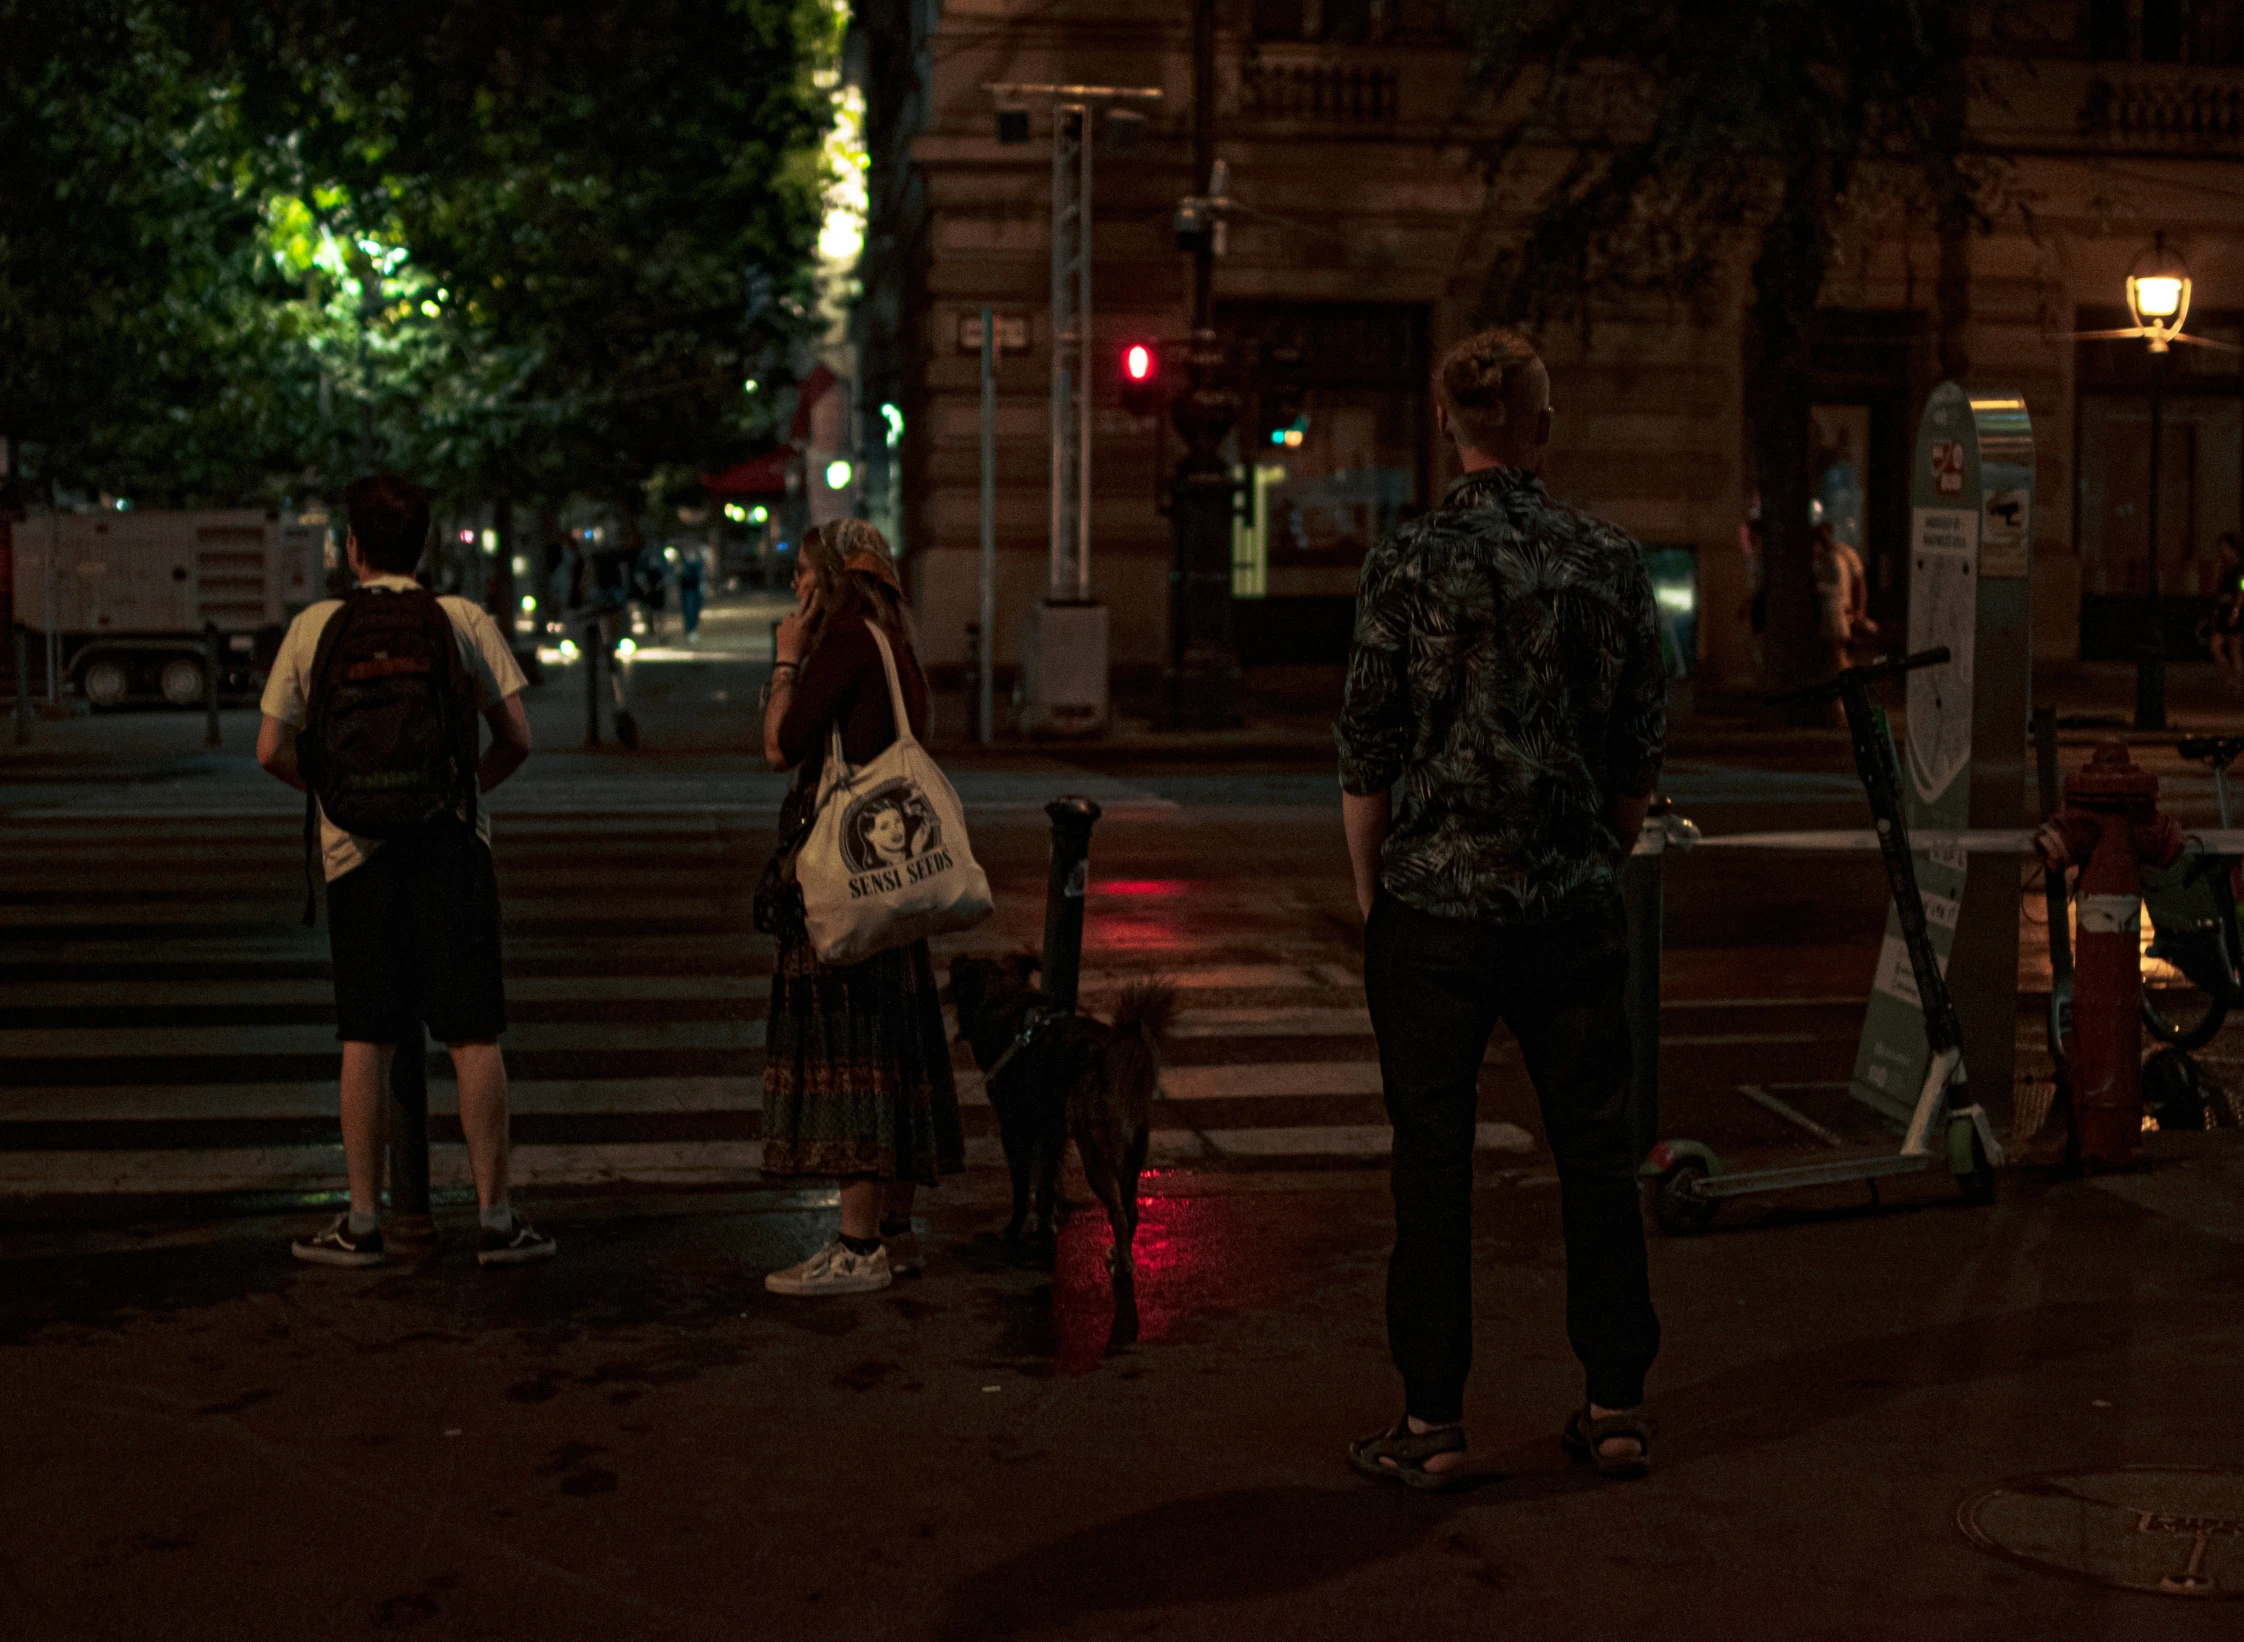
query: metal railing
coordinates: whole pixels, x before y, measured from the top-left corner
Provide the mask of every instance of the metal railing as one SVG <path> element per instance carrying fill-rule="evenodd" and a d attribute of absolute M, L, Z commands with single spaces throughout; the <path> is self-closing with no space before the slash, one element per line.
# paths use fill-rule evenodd
<path fill-rule="evenodd" d="M 2129 146 L 2206 148 L 2244 147 L 2244 83 L 2141 77 L 2116 78 L 2100 76 L 2091 81 L 2080 117 L 2082 133 Z"/>
<path fill-rule="evenodd" d="M 1343 124 L 1387 123 L 1396 119 L 1399 112 L 1399 75 L 1394 69 L 1325 63 L 1255 61 L 1241 65 L 1239 88 L 1240 112 L 1248 117 Z"/>

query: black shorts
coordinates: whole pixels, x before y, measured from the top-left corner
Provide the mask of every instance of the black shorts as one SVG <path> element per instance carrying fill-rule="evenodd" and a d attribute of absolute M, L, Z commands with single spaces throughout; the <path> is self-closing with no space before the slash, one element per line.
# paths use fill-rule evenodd
<path fill-rule="evenodd" d="M 490 848 L 463 825 L 420 837 L 386 842 L 362 864 L 328 884 L 328 914 L 339 1039 L 393 1045 L 405 1037 L 418 1017 L 435 1040 L 446 1044 L 494 1040 L 505 1028 L 496 885 Z"/>

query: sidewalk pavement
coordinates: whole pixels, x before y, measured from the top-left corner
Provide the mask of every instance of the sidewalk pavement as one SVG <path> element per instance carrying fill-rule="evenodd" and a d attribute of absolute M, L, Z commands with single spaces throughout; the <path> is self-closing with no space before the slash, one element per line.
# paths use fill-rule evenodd
<path fill-rule="evenodd" d="M 1072 1218 L 1053 1275 L 1012 1267 L 997 1242 L 1002 1185 L 976 1173 L 924 1198 L 928 1274 L 873 1297 L 782 1302 L 759 1279 L 825 1236 L 832 1209 L 800 1192 L 543 1200 L 528 1207 L 561 1241 L 557 1261 L 517 1270 L 476 1269 L 458 1212 L 435 1261 L 356 1274 L 292 1265 L 281 1242 L 309 1218 L 14 1236 L 0 1246 L 1 1633 L 48 1642 L 130 1638 L 912 1639 L 1467 1636 L 1845 1642 L 2231 1638 L 2244 1608 L 2244 1472 L 2244 1411 L 2223 1388 L 2244 1347 L 2244 1148 L 2220 1134 L 2158 1137 L 2154 1168 L 2094 1183 L 2009 1182 L 1994 1209 L 1965 1208 L 1941 1178 L 1889 1185 L 1882 1211 L 1851 1190 L 1728 1206 L 1712 1233 L 1652 1244 L 1666 1343 L 1651 1389 L 1663 1432 L 1651 1481 L 1602 1485 L 1563 1458 L 1554 1435 L 1580 1391 L 1565 1341 L 1557 1193 L 1541 1174 L 1486 1173 L 1476 1192 L 1479 1359 L 1468 1403 L 1476 1486 L 1419 1498 L 1350 1476 L 1340 1449 L 1397 1411 L 1380 1318 L 1389 1213 L 1379 1173 L 1156 1177 L 1139 1239 L 1145 1338 L 1125 1356 L 1100 1356 L 1107 1315 L 1100 1216 Z M 2158 1594 L 2183 1576 L 2211 1582 L 2211 1596 Z"/>
<path fill-rule="evenodd" d="M 1217 731 L 1160 728 L 1157 701 L 1121 697 L 1107 731 L 1092 738 L 1002 736 L 988 747 L 970 739 L 971 704 L 963 691 L 936 691 L 930 744 L 944 760 L 965 767 L 1031 764 L 1109 770 L 1168 764 L 1233 766 L 1330 764 L 1344 675 L 1339 667 L 1286 666 L 1248 669 L 1242 725 Z M 768 670 L 768 612 L 762 604 L 714 607 L 699 650 L 657 640 L 632 665 L 633 702 L 644 746 L 672 774 L 684 773 L 680 759 L 709 761 L 707 774 L 760 762 L 761 726 L 756 700 Z M 244 703 L 222 713 L 224 748 L 216 755 L 202 750 L 203 714 L 156 709 L 38 720 L 27 747 L 0 736 L 0 776 L 12 781 L 56 779 L 93 766 L 132 770 L 146 783 L 193 775 L 253 750 L 258 715 Z M 2157 746 L 2189 734 L 2244 733 L 2244 712 L 2211 662 L 2174 662 L 2168 667 L 2168 731 L 2133 731 L 2134 671 L 2132 664 L 2070 662 L 2036 668 L 2034 701 L 2058 709 L 2061 744 L 2081 748 L 2115 734 L 2135 745 Z M 1843 727 L 1787 725 L 1772 718 L 1755 692 L 1718 691 L 1698 680 L 1677 690 L 1670 722 L 1669 756 L 1850 769 Z M 586 748 L 584 664 L 548 665 L 528 696 L 540 756 L 533 775 L 581 774 L 589 760 L 621 774 L 648 763 L 616 743 L 603 678 L 601 746 Z M 1900 690 L 1885 692 L 1897 732 L 1907 724 Z"/>

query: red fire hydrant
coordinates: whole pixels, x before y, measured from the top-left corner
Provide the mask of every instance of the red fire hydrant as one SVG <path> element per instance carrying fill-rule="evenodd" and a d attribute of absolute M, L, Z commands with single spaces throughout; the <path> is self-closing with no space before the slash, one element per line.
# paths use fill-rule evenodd
<path fill-rule="evenodd" d="M 2072 1050 L 2082 1159 L 2100 1165 L 2124 1164 L 2134 1157 L 2141 1128 L 2141 869 L 2170 867 L 2185 846 L 2177 823 L 2157 809 L 2157 778 L 2133 764 L 2123 741 L 2112 739 L 2099 744 L 2087 765 L 2065 781 L 2065 807 L 2043 827 L 2035 840 L 2052 871 L 2061 871 L 2067 861 L 2081 864 L 2076 918 L 2075 1043 Z"/>

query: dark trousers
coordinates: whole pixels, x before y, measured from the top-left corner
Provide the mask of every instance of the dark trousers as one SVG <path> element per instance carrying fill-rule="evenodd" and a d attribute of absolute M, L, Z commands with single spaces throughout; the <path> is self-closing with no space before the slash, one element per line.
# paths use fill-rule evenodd
<path fill-rule="evenodd" d="M 1366 985 L 1394 1138 L 1391 1176 L 1397 1231 L 1386 1292 L 1392 1357 L 1404 1380 L 1408 1412 L 1431 1423 L 1460 1420 L 1472 1349 L 1470 1216 L 1479 1068 L 1498 1020 L 1512 1028 L 1538 1097 L 1559 1180 L 1567 1263 L 1569 1340 L 1587 1372 L 1587 1397 L 1606 1408 L 1631 1408 L 1642 1402 L 1644 1375 L 1658 1352 L 1659 1326 L 1650 1300 L 1629 1113 L 1630 1053 L 1624 1010 L 1628 950 L 1620 904 L 1589 917 L 1543 926 L 1495 926 L 1431 916 L 1380 893 L 1366 929 Z"/>

